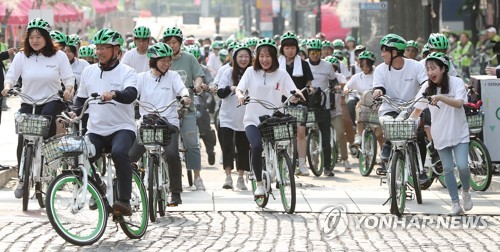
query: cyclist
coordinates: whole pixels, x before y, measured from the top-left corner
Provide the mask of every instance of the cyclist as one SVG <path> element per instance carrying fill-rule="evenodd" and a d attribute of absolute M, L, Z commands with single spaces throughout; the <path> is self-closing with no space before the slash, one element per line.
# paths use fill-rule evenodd
<path fill-rule="evenodd" d="M 55 46 L 50 36 L 51 27 L 48 22 L 40 18 L 35 18 L 28 23 L 26 35 L 23 40 L 23 52 L 16 54 L 5 77 L 2 95 L 6 96 L 8 92 L 17 82 L 20 77 L 23 79 L 23 86 L 21 92 L 34 99 L 35 101 L 43 99 L 55 93 L 61 89 L 61 81 L 65 87 L 64 99 L 70 101 L 72 98 L 74 91 L 75 78 L 66 55 Z M 64 110 L 65 106 L 56 96 L 43 105 L 37 107 L 36 114 L 46 115 L 52 118 L 48 136 L 54 136 L 56 133 L 55 117 Z M 32 105 L 27 101 L 22 100 L 19 113 L 32 114 Z M 23 137 L 19 134 L 18 141 L 17 152 L 18 168 L 20 161 L 24 142 Z M 23 192 L 23 181 L 20 180 L 14 193 L 16 198 L 22 198 Z"/>
<path fill-rule="evenodd" d="M 279 58 L 280 68 L 287 71 L 295 84 L 296 88 L 301 90 L 306 87 L 311 88 L 311 81 L 314 79 L 309 64 L 298 56 L 299 49 L 297 36 L 294 33 L 288 32 L 281 35 L 281 43 L 280 52 L 281 56 Z M 301 125 L 299 124 L 297 128 L 297 147 L 299 166 L 298 175 L 307 176 L 309 175 L 309 169 L 305 163 L 306 157 L 306 129 L 305 125 Z M 304 100 L 303 102 L 299 101 L 298 103 L 305 106 L 307 105 Z M 302 94 L 306 96 L 307 92 Z"/>
<path fill-rule="evenodd" d="M 445 54 L 446 54 L 449 46 L 449 41 L 447 37 L 443 34 L 439 33 L 433 33 L 429 35 L 428 44 L 430 53 L 435 52 L 441 52 Z M 459 76 L 452 62 L 450 62 L 449 66 L 449 70 L 448 72 L 450 76 L 454 76 L 458 77 Z M 425 60 L 421 60 L 420 63 L 423 67 L 423 70 L 425 74 Z"/>
<path fill-rule="evenodd" d="M 189 91 L 184 85 L 180 76 L 177 72 L 168 70 L 172 62 L 173 51 L 169 46 L 160 42 L 149 47 L 147 55 L 150 59 L 149 65 L 151 69 L 150 72 L 145 72 L 137 74 L 138 82 L 138 92 L 140 96 L 140 101 L 146 102 L 154 108 L 161 108 L 167 105 L 178 96 L 182 96 L 182 99 L 185 105 L 189 105 L 191 101 L 189 97 Z M 164 147 L 163 158 L 167 162 L 170 186 L 171 200 L 170 204 L 175 205 L 182 204 L 181 196 L 182 188 L 182 167 L 179 155 L 178 140 L 178 136 L 179 122 L 176 103 L 159 115 L 176 128 L 175 132 L 171 136 L 170 143 Z M 144 147 L 136 141 L 129 152 L 130 158 L 132 162 L 137 162 L 146 151 Z M 140 107 L 140 113 L 143 118 L 149 113 Z"/>
<path fill-rule="evenodd" d="M 336 74 L 331 64 L 325 61 L 320 58 L 321 54 L 322 44 L 319 39 L 310 39 L 307 43 L 308 52 L 309 56 L 308 60 L 314 79 L 310 82 L 314 88 L 319 88 L 318 92 L 323 92 L 320 90 L 326 90 L 330 85 L 330 80 L 336 80 Z M 317 121 L 319 129 L 321 133 L 324 162 L 324 176 L 334 176 L 333 167 L 330 167 L 331 161 L 330 128 L 331 121 L 330 110 L 330 96 L 327 94 L 326 100 L 322 99 L 322 107 L 317 108 L 315 117 Z"/>
<path fill-rule="evenodd" d="M 366 47 L 362 45 L 357 45 L 354 50 L 354 60 L 352 65 L 351 63 L 351 75 L 353 75 L 357 73 L 361 73 L 362 71 L 361 66 L 360 68 L 359 57 L 358 59 L 359 54 L 366 50 Z"/>
<path fill-rule="evenodd" d="M 420 102 L 415 105 L 415 110 L 409 118 L 413 119 L 417 118 L 424 108 L 428 107 L 430 111 L 432 124 L 431 129 L 433 137 L 434 146 L 437 150 L 443 166 L 446 184 L 453 204 L 451 211 L 451 215 L 456 215 L 463 214 L 463 210 L 468 211 L 472 209 L 473 205 L 469 191 L 470 187 L 470 171 L 468 165 L 468 153 L 469 131 L 463 105 L 468 102 L 464 81 L 460 78 L 448 75 L 450 60 L 444 53 L 438 52 L 433 52 L 426 58 L 426 66 L 428 77 L 428 81 L 423 84 L 419 92 L 417 93 L 416 98 L 421 97 L 423 92 L 431 97 L 431 104 L 440 106 L 428 106 L 428 102 Z M 455 175 L 453 171 L 456 163 L 463 189 L 462 191 L 463 209 L 460 203 Z"/>
<path fill-rule="evenodd" d="M 86 61 L 90 64 L 96 63 L 95 60 L 96 59 L 95 52 L 93 48 L 89 46 L 83 46 L 79 48 L 79 57 Z"/>
<path fill-rule="evenodd" d="M 252 54 L 249 48 L 242 45 L 237 45 L 232 52 L 232 57 L 233 67 L 226 70 L 222 75 L 217 92 L 218 96 L 222 99 L 219 114 L 220 124 L 218 134 L 223 154 L 223 167 L 226 174 L 226 178 L 222 188 L 227 189 L 233 189 L 233 181 L 231 176 L 231 172 L 234 168 L 235 146 L 237 151 L 236 160 L 236 164 L 238 172 L 238 177 L 236 187 L 241 190 L 247 190 L 243 177 L 245 171 L 250 171 L 249 162 L 249 147 L 250 145 L 245 133 L 245 129 L 243 123 L 243 118 L 245 114 L 245 106 L 237 107 L 238 103 L 238 98 L 234 95 L 237 86 L 240 80 L 247 68 L 251 67 L 252 61 Z"/>
<path fill-rule="evenodd" d="M 412 40 L 407 41 L 407 42 L 404 54 L 404 57 L 411 59 L 417 60 L 419 46 L 417 41 L 413 40 Z"/>
<path fill-rule="evenodd" d="M 414 60 L 405 58 L 403 56 L 407 41 L 397 34 L 387 34 L 380 40 L 381 52 L 381 56 L 384 62 L 376 67 L 374 71 L 373 90 L 374 88 L 373 96 L 376 98 L 382 95 L 386 94 L 390 97 L 404 101 L 408 101 L 414 98 L 419 88 L 419 85 L 428 79 L 422 65 L 418 62 Z M 397 117 L 397 112 L 388 104 L 384 102 L 379 109 L 378 113 L 380 117 L 385 115 Z M 386 162 L 389 158 L 391 147 L 390 141 L 386 141 L 382 148 L 381 159 Z M 386 174 L 385 162 L 382 162 L 382 167 L 377 170 L 377 174 Z M 420 175 L 420 181 L 425 183 L 427 176 L 423 171 Z"/>
<path fill-rule="evenodd" d="M 113 103 L 101 105 L 93 104 L 87 109 L 89 116 L 87 128 L 87 134 L 90 140 L 95 147 L 96 155 L 88 161 L 93 162 L 100 158 L 103 149 L 110 149 L 112 158 L 116 169 L 118 192 L 116 200 L 112 205 L 114 212 L 127 216 L 131 215 L 132 210 L 130 204 L 132 185 L 132 168 L 128 153 L 134 142 L 136 129 L 133 103 L 137 97 L 137 72 L 132 68 L 120 62 L 118 56 L 120 48 L 124 41 L 120 33 L 110 29 L 106 28 L 97 32 L 93 37 L 99 62 L 88 67 L 83 71 L 75 105 L 80 107 L 92 93 L 98 93 L 103 101 Z"/>
<path fill-rule="evenodd" d="M 345 43 L 347 51 L 349 55 L 349 61 L 352 66 L 355 63 L 356 59 L 356 54 L 355 56 L 357 46 L 355 38 L 352 36 L 347 36 L 345 40 L 346 41 Z"/>
<path fill-rule="evenodd" d="M 216 74 L 219 69 L 223 64 L 223 60 L 221 58 L 219 53 L 221 50 L 223 45 L 223 41 L 217 40 L 211 44 L 210 48 L 212 52 L 209 55 L 208 59 L 207 64 L 206 64 L 209 70 L 211 71 L 212 75 L 216 75 Z"/>
<path fill-rule="evenodd" d="M 422 51 L 422 57 L 420 58 L 425 59 L 428 55 L 429 53 L 430 55 L 429 44 L 427 43 L 423 46 Z"/>
<path fill-rule="evenodd" d="M 277 47 L 273 39 L 265 38 L 258 41 L 256 48 L 256 59 L 253 64 L 252 68 L 247 69 L 243 75 L 236 89 L 236 92 L 239 104 L 244 104 L 246 91 L 248 96 L 255 97 L 270 102 L 276 106 L 280 106 L 282 95 L 290 96 L 290 92 L 294 90 L 305 100 L 301 92 L 295 86 L 292 80 L 286 71 L 279 69 L 278 54 Z M 266 192 L 263 185 L 262 178 L 262 153 L 263 149 L 261 132 L 257 127 L 260 123 L 259 116 L 266 115 L 271 115 L 272 111 L 268 110 L 258 103 L 251 103 L 245 106 L 245 113 L 243 123 L 245 127 L 245 131 L 252 150 L 251 163 L 257 184 L 257 187 L 254 193 L 255 196 L 263 196 Z M 321 48 L 319 48 L 318 56 L 319 58 Z"/>
<path fill-rule="evenodd" d="M 194 84 L 195 91 L 198 93 L 203 90 L 202 83 L 204 75 L 202 68 L 194 56 L 186 52 L 180 51 L 183 39 L 183 33 L 178 27 L 168 27 L 163 34 L 163 41 L 171 47 L 173 51 L 173 61 L 170 70 L 177 71 L 183 80 L 186 87 L 190 87 Z M 201 167 L 201 156 L 199 146 L 198 130 L 197 125 L 194 104 L 191 103 L 189 112 L 184 115 L 181 128 L 181 134 L 187 149 L 186 156 L 187 169 L 194 171 L 194 180 L 193 182 L 197 190 L 206 190 L 200 175 Z M 191 99 L 193 99 L 193 94 L 191 94 Z"/>
<path fill-rule="evenodd" d="M 147 52 L 150 41 L 151 32 L 149 28 L 144 26 L 139 26 L 133 29 L 133 42 L 136 47 L 126 52 L 123 56 L 121 62 L 131 67 L 137 71 L 137 73 L 145 72 L 149 71 L 149 59 L 147 56 Z"/>
<path fill-rule="evenodd" d="M 250 49 L 254 54 L 255 57 L 255 49 L 257 44 L 259 40 L 259 38 L 257 37 L 251 37 L 249 38 L 245 41 L 245 46 L 249 48 L 250 48 Z"/>
<path fill-rule="evenodd" d="M 323 59 L 327 57 L 332 55 L 333 53 L 333 46 L 331 42 L 327 40 L 324 40 L 322 43 L 321 58 Z"/>
<path fill-rule="evenodd" d="M 229 57 L 229 62 L 225 64 L 222 66 L 221 67 L 215 76 L 214 80 L 213 81 L 214 85 L 218 85 L 222 76 L 222 72 L 223 74 L 226 70 L 231 68 L 232 67 L 232 63 L 233 57 Z M 231 56 L 232 54 L 234 48 L 244 44 L 241 44 L 235 41 L 233 41 L 228 44 L 226 49 Z"/>
<path fill-rule="evenodd" d="M 336 49 L 335 49 L 332 55 L 331 55 L 339 60 L 339 63 L 340 73 L 345 76 L 343 77 L 349 78 L 351 77 L 351 73 L 348 68 L 347 65 L 347 59 L 344 55 L 343 51 Z"/>
<path fill-rule="evenodd" d="M 60 50 L 64 50 L 67 40 L 67 35 L 64 33 L 60 31 L 56 30 L 52 30 L 51 32 L 50 30 L 50 36 L 53 41 L 53 44 Z"/>
<path fill-rule="evenodd" d="M 78 48 L 80 43 L 79 41 L 79 37 L 75 34 L 77 36 L 68 36 L 68 38 L 65 49 L 64 49 L 67 57 L 68 57 L 72 69 L 75 76 L 75 89 L 77 90 L 80 83 L 81 74 L 84 68 L 90 65 L 86 60 L 81 59 L 77 58 L 78 53 Z"/>

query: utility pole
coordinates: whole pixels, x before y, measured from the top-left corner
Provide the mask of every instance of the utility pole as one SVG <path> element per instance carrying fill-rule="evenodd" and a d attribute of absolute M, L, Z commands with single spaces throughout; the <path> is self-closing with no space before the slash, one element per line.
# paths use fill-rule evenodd
<path fill-rule="evenodd" d="M 316 33 L 322 32 L 321 31 L 321 7 L 322 3 L 321 0 L 316 0 L 317 4 L 317 8 L 316 21 Z"/>

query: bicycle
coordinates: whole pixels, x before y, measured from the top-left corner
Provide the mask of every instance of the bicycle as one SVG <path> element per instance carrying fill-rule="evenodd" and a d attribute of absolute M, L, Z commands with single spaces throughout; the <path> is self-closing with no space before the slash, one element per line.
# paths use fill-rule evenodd
<path fill-rule="evenodd" d="M 41 153 L 44 138 L 49 134 L 51 120 L 51 116 L 35 114 L 36 107 L 46 103 L 51 99 L 56 96 L 62 97 L 62 91 L 60 91 L 40 100 L 36 101 L 31 97 L 12 88 L 8 93 L 10 95 L 18 95 L 24 100 L 31 103 L 32 109 L 32 114 L 20 113 L 16 113 L 15 119 L 16 127 L 16 133 L 23 136 L 24 142 L 22 153 L 19 166 L 19 176 L 22 180 L 23 186 L 22 207 L 23 211 L 27 211 L 29 201 L 30 197 L 30 190 L 34 185 L 35 189 L 35 196 L 41 208 L 45 208 L 45 193 L 47 185 L 54 177 L 51 171 L 43 170 L 43 157 Z"/>
<path fill-rule="evenodd" d="M 165 147 L 170 143 L 172 135 L 175 131 L 163 123 L 159 123 L 160 119 L 160 114 L 171 107 L 172 105 L 181 100 L 181 96 L 177 96 L 176 99 L 165 106 L 160 108 L 148 107 L 152 104 L 146 104 L 136 100 L 136 103 L 148 113 L 150 114 L 150 119 L 142 121 L 138 126 L 139 138 L 140 143 L 144 145 L 146 152 L 143 156 L 143 160 L 142 164 L 145 168 L 144 172 L 143 183 L 148 193 L 149 198 L 148 203 L 149 215 L 151 222 L 156 222 L 158 212 L 163 218 L 167 206 L 173 206 L 166 203 L 169 195 L 169 187 L 170 181 L 168 175 L 168 165 L 162 156 Z"/>
<path fill-rule="evenodd" d="M 297 122 L 295 118 L 291 116 L 286 119 L 275 122 L 271 122 L 259 125 L 262 133 L 263 149 L 263 164 L 262 175 L 264 187 L 266 190 L 266 194 L 262 196 L 255 196 L 255 201 L 258 206 L 264 208 L 267 204 L 271 194 L 275 200 L 272 190 L 271 184 L 276 182 L 276 188 L 280 190 L 281 201 L 286 213 L 292 214 L 295 210 L 296 202 L 296 190 L 294 173 L 295 169 L 292 164 L 289 154 L 289 147 L 296 138 L 296 132 Z M 274 111 L 273 115 L 277 115 L 277 111 L 283 108 L 291 98 L 292 96 L 279 107 L 276 107 L 271 103 L 252 97 L 246 97 L 244 105 L 250 102 L 256 102 L 260 104 L 265 108 Z M 253 167 L 251 167 L 251 172 L 248 177 L 252 184 L 252 189 L 254 193 L 257 188 L 257 182 L 254 175 Z M 295 96 L 295 91 L 291 93 Z"/>
<path fill-rule="evenodd" d="M 101 175 L 97 173 L 95 165 L 90 164 L 89 160 L 95 153 L 95 148 L 87 137 L 81 136 L 83 124 L 79 123 L 79 134 L 67 135 L 54 139 L 47 145 L 53 147 L 46 152 L 57 153 L 48 157 L 64 157 L 71 158 L 78 157 L 78 164 L 76 168 L 71 161 L 67 170 L 65 170 L 50 183 L 47 193 L 46 203 L 47 207 L 47 215 L 52 226 L 59 235 L 68 242 L 80 246 L 89 245 L 97 242 L 104 233 L 110 213 L 114 222 L 119 225 L 125 234 L 132 239 L 139 239 L 145 234 L 148 224 L 148 201 L 145 188 L 136 169 L 132 169 L 132 192 L 130 203 L 132 210 L 132 216 L 119 215 L 114 213 L 111 204 L 117 196 L 117 185 L 112 166 L 111 154 L 102 154 L 107 157 L 105 166 L 107 171 L 106 183 L 101 179 Z M 85 102 L 80 115 L 72 119 L 63 112 L 62 116 L 71 124 L 80 122 L 84 113 L 90 102 L 97 101 L 90 105 L 101 104 L 100 97 L 97 93 L 93 93 Z M 112 102 L 103 102 L 112 104 Z"/>
<path fill-rule="evenodd" d="M 377 148 L 377 138 L 374 129 L 380 126 L 378 115 L 376 110 L 368 106 L 361 105 L 359 108 L 359 114 L 358 123 L 364 123 L 364 127 L 363 131 L 361 135 L 361 142 L 358 151 L 357 150 L 359 161 L 359 168 L 361 176 L 369 176 L 374 168 L 376 162 Z"/>

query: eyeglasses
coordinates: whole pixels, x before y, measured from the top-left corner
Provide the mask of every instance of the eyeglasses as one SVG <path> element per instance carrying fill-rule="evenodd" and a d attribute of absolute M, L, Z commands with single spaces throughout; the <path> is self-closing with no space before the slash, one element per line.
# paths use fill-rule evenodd
<path fill-rule="evenodd" d="M 405 51 L 415 53 L 419 52 L 416 50 L 418 49 L 411 48 L 406 48 Z"/>
<path fill-rule="evenodd" d="M 318 56 L 321 55 L 321 51 L 313 50 L 308 52 L 310 53 L 309 54 L 314 56 Z"/>
<path fill-rule="evenodd" d="M 95 51 L 104 51 L 104 50 L 112 48 L 114 46 L 105 46 L 101 47 L 97 47 L 96 46 Z"/>

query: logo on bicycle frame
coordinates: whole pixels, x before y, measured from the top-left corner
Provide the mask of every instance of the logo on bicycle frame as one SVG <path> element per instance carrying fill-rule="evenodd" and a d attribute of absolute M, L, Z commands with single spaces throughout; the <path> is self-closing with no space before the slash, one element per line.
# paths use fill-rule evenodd
<path fill-rule="evenodd" d="M 341 235 L 347 230 L 348 226 L 348 219 L 345 206 L 333 206 L 325 208 L 319 215 L 318 218 L 318 226 L 322 236 L 326 239 L 331 239 Z"/>

